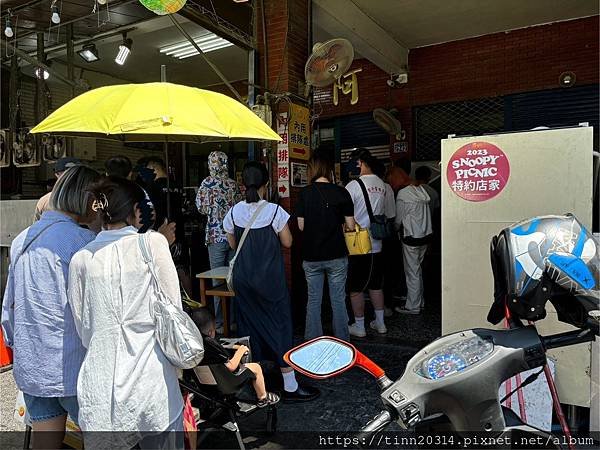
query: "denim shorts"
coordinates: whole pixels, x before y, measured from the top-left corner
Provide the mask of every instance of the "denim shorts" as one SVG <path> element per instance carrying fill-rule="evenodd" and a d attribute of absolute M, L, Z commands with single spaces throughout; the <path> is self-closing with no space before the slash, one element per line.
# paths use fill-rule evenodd
<path fill-rule="evenodd" d="M 23 393 L 25 403 L 27 410 L 32 422 L 36 422 L 43 421 L 68 414 L 76 424 L 78 421 L 78 416 L 79 408 L 76 396 L 58 397 L 42 397 L 34 396 Z"/>

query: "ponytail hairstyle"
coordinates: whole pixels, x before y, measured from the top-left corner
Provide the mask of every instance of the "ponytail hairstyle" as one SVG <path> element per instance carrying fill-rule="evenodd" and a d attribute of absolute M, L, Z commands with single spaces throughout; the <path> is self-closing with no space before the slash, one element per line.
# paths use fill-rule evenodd
<path fill-rule="evenodd" d="M 245 164 L 242 174 L 243 183 L 246 189 L 245 195 L 247 203 L 256 203 L 261 199 L 257 191 L 268 183 L 268 172 L 264 164 L 255 161 L 251 161 Z"/>
<path fill-rule="evenodd" d="M 89 189 L 95 199 L 93 203 L 92 207 L 100 216 L 104 225 L 124 222 L 130 224 L 134 224 L 136 212 L 134 208 L 144 200 L 145 196 L 145 192 L 140 186 L 133 182 L 119 177 L 110 176 L 103 179 Z"/>

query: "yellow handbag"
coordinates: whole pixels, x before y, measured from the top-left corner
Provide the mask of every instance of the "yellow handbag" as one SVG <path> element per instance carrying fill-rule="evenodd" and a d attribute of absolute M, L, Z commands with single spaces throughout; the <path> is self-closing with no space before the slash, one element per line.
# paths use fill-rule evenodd
<path fill-rule="evenodd" d="M 357 255 L 363 255 L 367 254 L 371 251 L 372 247 L 368 229 L 361 228 L 356 223 L 354 231 L 346 231 L 344 234 L 346 245 L 350 256 Z"/>

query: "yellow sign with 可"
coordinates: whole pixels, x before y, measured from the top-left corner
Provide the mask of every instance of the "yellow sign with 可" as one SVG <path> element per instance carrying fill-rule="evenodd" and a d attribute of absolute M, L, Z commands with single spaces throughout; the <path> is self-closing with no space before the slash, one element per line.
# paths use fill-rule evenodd
<path fill-rule="evenodd" d="M 357 73 L 361 72 L 363 68 L 358 68 L 348 72 L 338 79 L 333 85 L 333 103 L 336 107 L 339 102 L 339 90 L 345 95 L 351 94 L 350 104 L 355 105 L 358 101 L 359 97 Z"/>
<path fill-rule="evenodd" d="M 308 160 L 310 156 L 310 125 L 309 112 L 308 108 L 294 104 L 290 104 L 290 116 L 288 124 L 288 138 L 289 154 L 291 158 Z"/>

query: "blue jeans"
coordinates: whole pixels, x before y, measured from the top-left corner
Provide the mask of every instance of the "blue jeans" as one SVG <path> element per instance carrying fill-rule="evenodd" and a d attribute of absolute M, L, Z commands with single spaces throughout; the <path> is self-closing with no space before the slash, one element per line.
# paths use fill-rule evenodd
<path fill-rule="evenodd" d="M 324 280 L 325 275 L 327 275 L 333 318 L 333 330 L 336 337 L 345 340 L 349 340 L 348 318 L 345 300 L 346 296 L 345 288 L 348 268 L 348 259 L 346 257 L 332 260 L 311 262 L 303 260 L 303 265 L 308 287 L 308 300 L 305 333 L 305 339 L 309 340 L 323 335 L 321 316 L 321 309 Z"/>
<path fill-rule="evenodd" d="M 29 415 L 32 422 L 45 421 L 68 414 L 75 423 L 78 423 L 78 416 L 79 408 L 76 396 L 58 397 L 44 397 L 34 396 L 23 393 L 25 404 Z"/>
<path fill-rule="evenodd" d="M 232 259 L 235 253 L 230 247 L 228 242 L 222 242 L 209 244 L 207 246 L 209 257 L 209 261 L 211 269 L 229 265 L 230 260 Z M 215 320 L 216 326 L 217 328 L 223 326 L 223 317 L 219 298 L 214 297 L 213 302 L 214 302 Z"/>

